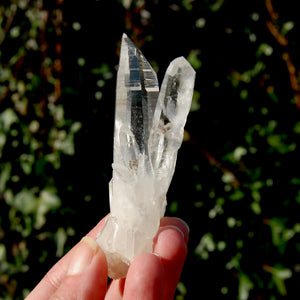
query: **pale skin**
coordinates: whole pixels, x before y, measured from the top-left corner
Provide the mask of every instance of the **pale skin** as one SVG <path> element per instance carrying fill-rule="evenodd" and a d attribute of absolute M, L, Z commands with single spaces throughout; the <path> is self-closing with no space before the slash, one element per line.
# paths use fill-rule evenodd
<path fill-rule="evenodd" d="M 154 242 L 154 249 L 153 253 L 145 253 L 138 256 L 132 263 L 128 271 L 126 279 L 114 280 L 107 287 L 107 263 L 104 253 L 95 241 L 96 235 L 104 226 L 105 218 L 100 221 L 87 235 L 53 266 L 31 293 L 27 296 L 25 300 L 42 300 L 46 299 L 73 300 L 77 299 L 84 300 L 95 300 L 101 299 L 116 300 L 121 299 L 125 300 L 140 299 L 146 300 L 173 299 L 187 253 L 187 246 L 189 230 L 185 222 L 177 218 L 165 217 L 161 220 L 160 228 Z"/>

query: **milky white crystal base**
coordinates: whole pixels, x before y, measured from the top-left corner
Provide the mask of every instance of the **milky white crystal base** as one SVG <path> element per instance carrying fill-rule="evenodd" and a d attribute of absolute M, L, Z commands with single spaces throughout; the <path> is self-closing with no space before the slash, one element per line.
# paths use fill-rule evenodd
<path fill-rule="evenodd" d="M 166 196 L 175 168 L 177 152 L 182 142 L 184 127 L 191 103 L 195 77 L 195 72 L 187 61 L 182 56 L 171 62 L 166 73 L 159 93 L 156 73 L 140 51 L 134 45 L 124 33 L 122 39 L 121 53 L 117 81 L 116 110 L 115 121 L 113 177 L 110 183 L 110 205 L 111 213 L 108 217 L 104 227 L 97 237 L 97 241 L 107 257 L 109 277 L 116 279 L 125 277 L 129 266 L 135 257 L 142 253 L 153 251 L 153 240 L 159 228 L 160 220 L 164 216 L 166 205 Z"/>

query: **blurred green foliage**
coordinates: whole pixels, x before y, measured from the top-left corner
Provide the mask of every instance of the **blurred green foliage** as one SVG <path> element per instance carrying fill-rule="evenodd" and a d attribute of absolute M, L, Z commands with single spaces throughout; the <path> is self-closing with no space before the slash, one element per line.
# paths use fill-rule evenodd
<path fill-rule="evenodd" d="M 0 5 L 0 299 L 21 299 L 28 294 L 55 261 L 65 253 L 109 211 L 107 185 L 111 177 L 115 84 L 121 34 L 125 31 L 142 50 L 156 70 L 160 81 L 168 64 L 175 57 L 185 55 L 197 72 L 194 99 L 186 128 L 185 141 L 179 153 L 176 172 L 168 194 L 168 214 L 181 217 L 189 223 L 191 231 L 188 258 L 177 290 L 176 299 L 294 299 L 300 278 L 300 183 L 299 164 L 300 112 L 299 59 L 296 46 L 299 39 L 296 33 L 298 19 L 296 1 L 260 0 L 182 0 L 97 0 L 80 1 L 68 0 L 3 0 Z"/>

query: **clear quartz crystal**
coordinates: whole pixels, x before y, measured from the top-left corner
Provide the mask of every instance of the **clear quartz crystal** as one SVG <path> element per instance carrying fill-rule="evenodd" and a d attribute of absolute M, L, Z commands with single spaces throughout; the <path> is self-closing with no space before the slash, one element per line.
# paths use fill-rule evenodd
<path fill-rule="evenodd" d="M 119 67 L 117 78 L 116 105 L 114 139 L 114 149 L 113 176 L 109 186 L 111 213 L 107 219 L 104 227 L 97 237 L 97 241 L 107 257 L 109 277 L 116 279 L 125 277 L 130 264 L 136 256 L 142 253 L 153 251 L 153 240 L 159 228 L 160 220 L 164 216 L 166 205 L 166 196 L 175 168 L 177 152 L 182 142 L 185 122 L 191 105 L 195 76 L 195 72 L 188 62 L 181 56 L 170 63 L 165 75 L 160 93 L 156 73 L 140 51 L 125 34 L 123 34 Z"/>

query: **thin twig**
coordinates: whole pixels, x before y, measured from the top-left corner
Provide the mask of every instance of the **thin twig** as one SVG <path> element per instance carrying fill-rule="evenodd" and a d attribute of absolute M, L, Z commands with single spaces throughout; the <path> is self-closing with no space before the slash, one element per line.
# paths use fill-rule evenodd
<path fill-rule="evenodd" d="M 295 66 L 288 51 L 286 49 L 282 55 L 282 57 L 286 64 L 289 75 L 290 81 L 291 89 L 295 92 L 294 97 L 297 108 L 300 109 L 300 88 L 299 81 L 297 77 L 297 71 Z M 288 41 L 285 36 L 280 33 L 278 29 L 274 24 L 273 22 L 277 21 L 279 17 L 279 14 L 275 12 L 272 2 L 272 0 L 265 0 L 265 4 L 270 17 L 272 21 L 266 21 L 266 25 L 268 28 L 270 32 L 278 43 L 280 45 L 285 48 L 288 44 Z"/>
<path fill-rule="evenodd" d="M 232 180 L 230 183 L 234 188 L 238 188 L 240 186 L 240 182 L 239 181 L 233 172 L 223 166 L 223 164 L 215 159 L 215 157 L 213 157 L 211 153 L 207 152 L 207 151 L 202 149 L 201 152 L 207 159 L 211 165 L 215 166 L 216 167 L 221 170 L 223 174 L 227 174 L 231 176 Z"/>
<path fill-rule="evenodd" d="M 282 35 L 280 33 L 278 29 L 271 21 L 267 21 L 266 24 L 266 25 L 271 33 L 279 44 L 282 46 L 287 46 L 288 44 L 288 40 Z"/>
<path fill-rule="evenodd" d="M 272 20 L 273 21 L 277 21 L 279 17 L 279 14 L 275 12 L 273 5 L 271 0 L 266 0 L 265 3 L 267 10 Z"/>
<path fill-rule="evenodd" d="M 199 150 L 204 156 L 212 166 L 214 166 L 220 170 L 223 174 L 227 174 L 231 176 L 232 179 L 229 184 L 233 187 L 236 188 L 237 188 L 241 185 L 238 179 L 234 173 L 227 168 L 223 166 L 223 164 L 215 158 L 212 154 L 207 151 L 203 149 L 199 149 Z M 191 139 L 190 134 L 188 133 L 186 133 L 185 141 L 188 141 L 193 145 L 197 147 L 198 146 L 199 148 L 199 145 L 195 140 Z"/>
<path fill-rule="evenodd" d="M 6 20 L 6 22 L 1 35 L 0 36 L 0 45 L 2 44 L 6 36 L 9 31 L 12 24 L 18 8 L 16 4 L 11 4 L 10 6 L 11 10 L 9 15 Z"/>

